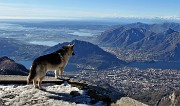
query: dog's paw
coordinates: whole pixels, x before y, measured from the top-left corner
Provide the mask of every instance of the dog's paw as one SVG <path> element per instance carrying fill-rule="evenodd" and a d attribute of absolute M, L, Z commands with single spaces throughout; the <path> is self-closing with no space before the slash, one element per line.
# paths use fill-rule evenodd
<path fill-rule="evenodd" d="M 55 77 L 56 79 L 60 79 L 62 77 L 56 76 Z"/>
<path fill-rule="evenodd" d="M 39 87 L 39 90 L 44 91 L 46 91 L 46 89 L 41 87 L 40 89 Z"/>

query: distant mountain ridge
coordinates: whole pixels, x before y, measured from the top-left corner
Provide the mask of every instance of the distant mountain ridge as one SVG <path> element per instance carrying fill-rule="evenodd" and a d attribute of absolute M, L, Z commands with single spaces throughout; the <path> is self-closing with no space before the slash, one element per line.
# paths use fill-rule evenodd
<path fill-rule="evenodd" d="M 180 24 L 178 23 L 170 23 L 166 22 L 168 23 L 156 24 L 157 23 L 153 24 L 147 24 L 139 22 L 136 23 L 135 23 L 124 25 L 124 26 L 132 28 L 141 28 L 149 30 L 156 33 L 160 33 L 165 31 L 169 29 L 170 28 L 176 31 L 180 31 Z"/>
<path fill-rule="evenodd" d="M 79 67 L 83 69 L 106 69 L 116 67 L 120 67 L 124 65 L 125 63 L 124 61 L 120 60 L 114 55 L 105 51 L 96 45 L 93 44 L 88 42 L 76 40 L 71 41 L 73 42 L 67 42 L 60 44 L 54 46 L 46 50 L 42 55 L 46 54 L 51 53 L 61 48 L 61 47 L 70 43 L 75 45 L 74 48 L 75 56 L 72 56 L 68 64 L 74 64 Z"/>
<path fill-rule="evenodd" d="M 16 40 L 12 38 L 1 38 L 0 36 L 0 47 L 1 49 L 0 56 L 7 56 L 15 60 L 27 60 L 32 59 L 35 55 L 40 54 L 40 53 L 50 47 L 39 45 L 29 44 Z"/>
<path fill-rule="evenodd" d="M 141 55 L 142 57 L 139 58 L 143 58 L 143 56 L 149 56 L 150 57 L 146 57 L 150 59 L 163 60 L 180 61 L 180 46 L 179 48 L 180 42 L 180 32 L 175 30 L 171 28 L 162 32 L 156 33 L 150 30 L 148 30 L 148 28 L 150 29 L 150 26 L 146 24 L 138 23 L 133 27 L 134 23 L 133 25 L 128 25 L 132 27 L 123 26 L 109 30 L 108 30 L 104 32 L 99 36 L 98 35 L 97 40 L 102 47 L 106 47 L 115 48 L 121 49 L 118 51 L 121 51 L 126 52 L 131 51 L 133 55 L 133 52 L 134 51 L 135 51 L 139 54 L 134 54 L 135 55 Z M 162 24 L 168 26 L 172 26 L 174 25 L 168 24 Z M 177 27 L 175 28 L 179 27 L 178 24 L 175 24 Z M 138 27 L 144 27 L 142 28 L 136 28 Z M 145 28 L 147 29 L 143 29 L 144 28 Z"/>

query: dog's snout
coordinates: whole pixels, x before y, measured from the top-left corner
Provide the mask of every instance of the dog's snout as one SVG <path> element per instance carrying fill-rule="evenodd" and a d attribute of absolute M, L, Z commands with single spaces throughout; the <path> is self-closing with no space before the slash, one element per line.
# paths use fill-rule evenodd
<path fill-rule="evenodd" d="M 72 54 L 73 55 L 75 55 L 74 51 Z"/>

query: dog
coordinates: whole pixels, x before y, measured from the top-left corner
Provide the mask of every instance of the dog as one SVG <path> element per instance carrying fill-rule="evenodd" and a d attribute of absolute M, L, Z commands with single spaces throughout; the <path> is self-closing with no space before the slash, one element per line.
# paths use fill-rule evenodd
<path fill-rule="evenodd" d="M 62 79 L 62 74 L 64 69 L 68 62 L 70 57 L 74 55 L 75 55 L 73 48 L 74 48 L 74 45 L 70 44 L 65 46 L 64 46 L 60 49 L 50 54 L 49 54 L 42 56 L 39 57 L 34 60 L 30 69 L 29 76 L 28 74 L 27 81 L 27 85 L 28 83 L 33 81 L 33 84 L 35 88 L 39 88 L 39 89 L 43 88 L 41 86 L 42 81 L 44 78 L 47 71 L 51 70 L 55 70 L 55 78 L 58 78 L 59 72 L 60 69 L 61 73 L 61 77 Z"/>

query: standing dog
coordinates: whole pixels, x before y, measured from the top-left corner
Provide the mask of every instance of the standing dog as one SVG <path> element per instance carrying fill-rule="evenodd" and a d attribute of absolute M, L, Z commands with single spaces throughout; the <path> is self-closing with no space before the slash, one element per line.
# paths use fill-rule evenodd
<path fill-rule="evenodd" d="M 33 84 L 36 89 L 38 87 L 40 89 L 41 89 L 41 85 L 42 81 L 45 76 L 46 72 L 49 70 L 55 70 L 55 77 L 58 78 L 59 70 L 61 71 L 61 76 L 62 78 L 62 74 L 64 69 L 68 62 L 70 57 L 73 55 L 75 55 L 73 49 L 74 45 L 70 44 L 68 45 L 63 47 L 55 52 L 53 52 L 53 53 L 38 57 L 38 58 L 34 60 L 30 69 L 30 72 L 27 78 L 27 83 L 31 82 L 32 80 L 33 82 Z"/>

